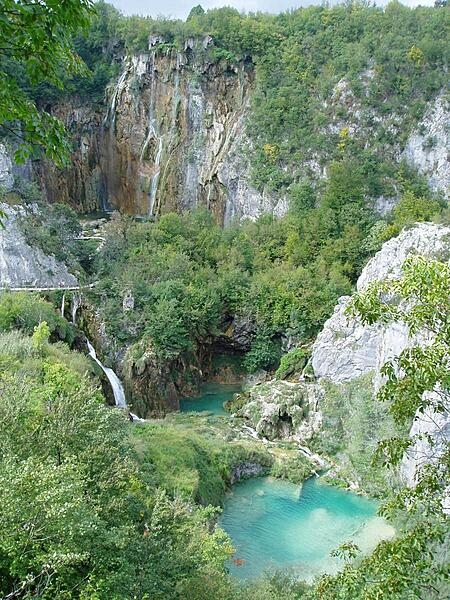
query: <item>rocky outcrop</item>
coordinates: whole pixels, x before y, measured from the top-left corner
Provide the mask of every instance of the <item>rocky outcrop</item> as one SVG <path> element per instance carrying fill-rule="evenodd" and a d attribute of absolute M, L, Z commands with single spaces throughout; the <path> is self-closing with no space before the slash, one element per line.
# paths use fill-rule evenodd
<path fill-rule="evenodd" d="M 4 211 L 6 215 L 4 222 L 5 227 L 0 229 L 0 288 L 21 288 L 25 287 L 46 288 L 64 288 L 78 286 L 76 277 L 68 272 L 67 268 L 53 257 L 45 254 L 40 249 L 30 247 L 27 243 L 18 226 L 18 218 L 25 215 L 25 211 L 19 207 L 11 207 L 5 204 L 0 204 L 0 210 Z"/>
<path fill-rule="evenodd" d="M 433 191 L 441 192 L 447 200 L 450 196 L 450 139 L 448 99 L 442 92 L 429 107 L 421 122 L 408 139 L 404 153 L 406 160 L 428 179 L 430 187 Z"/>
<path fill-rule="evenodd" d="M 233 465 L 229 483 L 231 486 L 242 479 L 246 479 L 252 477 L 257 477 L 262 475 L 267 472 L 267 466 L 261 464 L 250 460 L 246 460 Z"/>
<path fill-rule="evenodd" d="M 410 486 L 414 486 L 417 482 L 417 473 L 420 468 L 427 464 L 436 463 L 446 450 L 447 445 L 450 441 L 450 399 L 448 395 L 444 396 L 445 400 L 446 409 L 443 413 L 432 408 L 440 401 L 442 401 L 442 395 L 435 391 L 425 393 L 427 400 L 431 407 L 426 409 L 423 414 L 416 415 L 410 431 L 410 436 L 413 441 L 412 445 L 407 451 L 403 459 L 400 470 L 404 481 Z"/>
<path fill-rule="evenodd" d="M 313 347 L 312 364 L 316 376 L 337 383 L 353 380 L 365 373 L 374 372 L 375 389 L 381 384 L 380 369 L 389 360 L 399 355 L 405 348 L 426 343 L 427 336 L 422 333 L 410 337 L 407 326 L 402 323 L 394 323 L 386 325 L 365 326 L 345 313 L 351 298 L 343 297 L 339 302 L 331 318 L 326 322 Z M 364 269 L 357 283 L 358 291 L 364 290 L 373 281 L 400 277 L 401 267 L 408 254 L 414 253 L 443 260 L 448 259 L 450 251 L 450 228 L 428 223 L 423 223 L 403 232 L 397 237 L 384 244 L 382 249 L 372 258 Z M 450 411 L 441 412 L 432 408 L 438 391 L 430 391 L 427 395 L 431 406 L 423 414 L 418 412 L 415 416 L 410 433 L 413 444 L 405 455 L 401 468 L 401 474 L 408 485 L 414 485 L 416 481 L 416 470 L 424 465 L 437 461 L 450 440 Z"/>
<path fill-rule="evenodd" d="M 115 362 L 119 363 L 118 371 L 124 383 L 128 403 L 136 414 L 142 417 L 160 417 L 166 414 L 180 409 L 179 401 L 181 397 L 194 395 L 202 380 L 202 372 L 199 366 L 208 360 L 202 353 L 204 349 L 200 348 L 193 352 L 183 354 L 172 359 L 160 357 L 155 351 L 150 338 L 143 337 L 136 343 L 126 348 L 122 348 L 115 356 Z"/>
<path fill-rule="evenodd" d="M 402 350 L 415 341 L 409 338 L 407 328 L 399 322 L 387 326 L 373 325 L 363 325 L 357 320 L 348 316 L 346 311 L 351 297 L 341 297 L 331 318 L 326 322 L 313 347 L 312 356 L 312 364 L 316 377 L 324 378 L 336 383 L 352 380 L 362 375 L 373 371 L 377 372 L 388 359 L 398 355 Z M 357 282 L 358 291 L 364 290 L 370 282 L 390 278 L 398 278 L 401 274 L 401 267 L 407 256 L 412 253 L 440 259 L 448 258 L 450 251 L 450 228 L 428 223 L 421 223 L 410 229 L 404 230 L 399 236 L 386 242 L 381 249 L 369 262 L 363 270 Z"/>
<path fill-rule="evenodd" d="M 303 442 L 308 440 L 320 429 L 321 417 L 319 410 L 319 404 L 323 396 L 323 391 L 320 385 L 273 380 L 266 383 L 257 384 L 244 395 L 242 407 L 238 413 L 247 418 L 256 431 L 258 435 L 270 439 L 288 439 Z"/>
<path fill-rule="evenodd" d="M 9 192 L 13 188 L 14 182 L 13 169 L 12 162 L 6 147 L 3 143 L 0 143 L 0 191 Z"/>
<path fill-rule="evenodd" d="M 249 142 L 244 132 L 244 123 L 248 110 L 254 75 L 253 64 L 212 60 L 208 53 L 209 40 L 187 40 L 184 52 L 166 51 L 162 40 L 153 41 L 150 52 L 125 58 L 119 81 L 109 90 L 109 104 L 103 113 L 86 106 L 60 106 L 56 111 L 73 135 L 78 146 L 73 156 L 72 169 L 62 173 L 47 163 L 39 172 L 49 199 L 68 202 L 86 211 L 94 208 L 117 209 L 128 213 L 154 216 L 170 210 L 182 210 L 203 204 L 214 213 L 218 222 L 225 223 L 234 218 L 256 217 L 263 212 L 281 214 L 287 210 L 286 202 L 257 191 L 250 183 Z"/>

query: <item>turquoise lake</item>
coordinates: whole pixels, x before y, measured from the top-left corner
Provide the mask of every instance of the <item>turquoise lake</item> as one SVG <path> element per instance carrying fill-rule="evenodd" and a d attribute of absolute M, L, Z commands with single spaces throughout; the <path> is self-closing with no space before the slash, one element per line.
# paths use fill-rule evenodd
<path fill-rule="evenodd" d="M 289 570 L 299 578 L 310 581 L 317 575 L 337 572 L 343 565 L 341 559 L 330 557 L 330 552 L 344 542 L 351 540 L 365 553 L 372 551 L 380 539 L 391 538 L 395 530 L 383 519 L 376 516 L 377 503 L 352 493 L 319 483 L 316 478 L 309 479 L 301 486 L 270 478 L 256 478 L 236 484 L 225 500 L 224 511 L 219 521 L 220 526 L 229 534 L 236 552 L 230 567 L 231 574 L 242 579 L 256 578 L 265 571 Z"/>
<path fill-rule="evenodd" d="M 223 403 L 232 399 L 233 395 L 241 391 L 243 387 L 239 384 L 208 383 L 201 386 L 199 396 L 180 399 L 180 410 L 183 412 L 201 412 L 205 411 L 210 412 L 216 415 L 230 415 L 223 408 Z"/>

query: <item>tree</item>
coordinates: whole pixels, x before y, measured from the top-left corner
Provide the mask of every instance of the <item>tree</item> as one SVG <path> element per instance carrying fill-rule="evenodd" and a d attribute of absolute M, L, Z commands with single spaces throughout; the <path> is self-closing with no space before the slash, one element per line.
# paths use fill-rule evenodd
<path fill-rule="evenodd" d="M 197 16 L 202 16 L 205 12 L 202 6 L 200 4 L 195 6 L 194 6 L 191 10 L 187 18 L 187 22 L 188 21 Z"/>
<path fill-rule="evenodd" d="M 62 77 L 68 74 L 79 74 L 86 71 L 84 65 L 79 57 L 72 51 L 72 36 L 81 26 L 86 26 L 93 6 L 93 0 L 66 0 L 62 2 L 51 0 L 37 2 L 33 0 L 0 0 L 0 75 L 2 82 L 0 89 L 0 132 L 18 138 L 20 143 L 15 155 L 16 161 L 24 161 L 32 154 L 37 145 L 42 147 L 50 158 L 61 164 L 68 160 L 69 146 L 64 134 L 64 128 L 61 122 L 47 112 L 39 110 L 27 89 L 41 82 L 45 81 L 62 88 Z"/>

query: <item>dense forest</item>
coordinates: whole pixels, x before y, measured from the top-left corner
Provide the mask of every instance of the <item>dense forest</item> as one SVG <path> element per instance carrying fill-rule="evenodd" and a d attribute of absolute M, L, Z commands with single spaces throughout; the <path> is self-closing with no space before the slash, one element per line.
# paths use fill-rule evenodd
<path fill-rule="evenodd" d="M 69 291 L 0 292 L 0 596 L 5 599 L 280 600 L 440 600 L 448 595 L 448 515 L 441 511 L 449 474 L 449 447 L 419 474 L 416 488 L 403 488 L 397 469 L 411 441 L 407 436 L 416 411 L 428 411 L 426 391 L 439 390 L 433 409 L 444 414 L 448 385 L 450 272 L 444 256 L 406 261 L 401 280 L 379 283 L 354 296 L 349 316 L 366 324 L 405 322 L 413 334 L 426 330 L 434 336 L 428 346 L 411 348 L 383 370 L 384 381 L 375 400 L 370 376 L 343 386 L 327 385 L 322 405 L 323 429 L 310 440 L 311 450 L 346 467 L 330 483 L 346 486 L 351 476 L 361 479 L 360 492 L 380 498 L 382 514 L 396 526 L 395 538 L 381 542 L 372 554 L 363 557 L 350 542 L 334 551 L 343 561 L 343 571 L 305 583 L 286 571 L 271 573 L 245 583 L 229 575 L 232 541 L 217 523 L 226 492 L 235 481 L 235 465 L 257 464 L 261 473 L 300 483 L 314 472 L 314 465 L 283 439 L 273 447 L 242 436 L 244 394 L 232 401 L 233 419 L 170 412 L 169 391 L 177 401 L 213 374 L 217 358 L 229 361 L 241 381 L 252 374 L 296 383 L 315 379 L 309 360 L 312 344 L 341 296 L 353 294 L 360 271 L 384 243 L 418 222 L 450 223 L 447 202 L 400 156 L 407 137 L 447 83 L 449 11 L 445 3 L 412 9 L 391 1 L 384 9 L 359 2 L 299 9 L 276 15 L 194 7 L 186 21 L 123 16 L 106 2 L 37 3 L 1 1 L 0 37 L 8 43 L 0 52 L 0 70 L 6 83 L 0 95 L 0 132 L 20 163 L 45 153 L 61 165 L 70 164 L 71 143 L 55 116 L 57 107 L 69 99 L 104 107 L 127 55 L 135 53 L 177 54 L 190 38 L 214 40 L 199 51 L 202 59 L 230 68 L 239 64 L 254 77 L 254 92 L 246 125 L 253 186 L 288 199 L 287 214 L 233 222 L 223 228 L 205 207 L 141 218 L 116 212 L 102 220 L 100 237 L 89 233 L 90 222 L 62 203 L 49 204 L 38 184 L 17 177 L 11 192 L 1 190 L 1 219 L 7 227 L 8 207 L 22 206 L 17 222 L 26 242 L 70 267 L 84 292 L 79 316 L 69 323 Z M 112 407 L 111 392 L 100 367 L 86 356 L 86 336 L 93 340 L 105 363 L 115 368 L 124 381 L 129 408 L 148 421 L 131 422 L 129 413 Z M 381 197 L 395 197 L 394 207 L 380 212 L 376 200 Z"/>

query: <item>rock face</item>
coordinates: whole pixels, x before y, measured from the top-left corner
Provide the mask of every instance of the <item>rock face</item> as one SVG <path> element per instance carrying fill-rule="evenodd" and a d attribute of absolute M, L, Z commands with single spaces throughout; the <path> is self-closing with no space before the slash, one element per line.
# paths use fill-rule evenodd
<path fill-rule="evenodd" d="M 243 416 L 247 418 L 260 436 L 270 439 L 290 439 L 303 442 L 308 440 L 320 429 L 321 417 L 319 410 L 319 403 L 323 396 L 323 391 L 320 385 L 273 380 L 269 382 L 255 385 L 248 393 L 248 400 L 240 412 Z"/>
<path fill-rule="evenodd" d="M 74 149 L 71 167 L 62 172 L 43 159 L 36 168 L 48 200 L 69 203 L 79 211 L 114 210 L 148 216 L 175 210 L 179 211 L 199 205 L 206 206 L 221 224 L 244 217 L 255 218 L 263 213 L 284 214 L 288 207 L 286 198 L 255 190 L 250 181 L 252 145 L 244 130 L 254 89 L 255 69 L 251 58 L 235 62 L 216 58 L 213 38 L 187 39 L 182 52 L 169 47 L 161 36 L 151 36 L 148 51 L 124 58 L 118 80 L 107 89 L 105 104 L 96 105 L 73 98 L 54 107 L 52 112 L 64 122 L 73 139 Z M 364 143 L 384 132 L 389 134 L 390 142 L 383 147 L 383 152 L 393 163 L 403 156 L 428 177 L 432 188 L 446 191 L 449 183 L 447 107 L 444 92 L 430 105 L 422 123 L 410 137 L 405 149 L 396 139 L 405 126 L 403 114 L 380 113 L 355 95 L 350 82 L 342 78 L 323 104 L 331 120 L 321 128 L 321 136 L 344 135 Z M 298 172 L 315 180 L 325 179 L 332 154 L 327 148 L 314 150 L 304 147 Z M 383 214 L 399 200 L 393 191 L 372 200 L 376 209 Z M 369 97 L 376 70 L 372 67 L 359 74 L 359 84 Z"/>
<path fill-rule="evenodd" d="M 386 361 L 399 353 L 415 340 L 409 340 L 407 329 L 401 324 L 395 323 L 383 328 L 379 325 L 365 326 L 345 314 L 351 297 L 341 297 L 330 319 L 326 322 L 313 347 L 312 364 L 316 377 L 324 378 L 336 383 L 350 380 L 372 371 L 377 372 Z M 422 223 L 411 229 L 405 230 L 397 237 L 386 242 L 381 249 L 369 262 L 363 270 L 357 282 L 358 291 L 364 290 L 371 281 L 400 277 L 402 264 L 409 254 L 413 253 L 440 259 L 447 258 L 450 251 L 450 228 L 427 223 Z"/>
<path fill-rule="evenodd" d="M 66 267 L 60 263 L 52 256 L 45 255 L 40 249 L 30 247 L 26 242 L 17 224 L 18 217 L 24 214 L 24 210 L 16 207 L 13 208 L 5 204 L 0 204 L 0 210 L 4 211 L 6 216 L 4 229 L 0 228 L 0 288 L 11 288 L 34 287 L 40 288 L 55 287 L 73 287 L 78 285 L 76 277 L 69 273 Z"/>
<path fill-rule="evenodd" d="M 417 483 L 416 478 L 416 471 L 428 463 L 436 461 L 443 454 L 450 439 L 450 400 L 447 396 L 446 401 L 446 406 L 447 410 L 443 412 L 436 411 L 431 408 L 426 410 L 422 416 L 417 414 L 410 431 L 410 436 L 414 441 L 413 445 L 409 448 L 404 457 L 400 468 L 401 474 L 404 480 L 409 486 L 413 486 Z M 431 406 L 439 399 L 436 392 L 425 393 Z M 429 441 L 428 436 L 430 436 L 433 442 L 432 446 Z"/>
<path fill-rule="evenodd" d="M 342 297 L 339 302 L 331 318 L 326 322 L 313 347 L 312 364 L 316 376 L 337 383 L 351 380 L 365 373 L 375 372 L 375 388 L 381 384 L 379 372 L 384 363 L 401 353 L 406 347 L 426 342 L 425 336 L 419 334 L 414 337 L 409 336 L 407 328 L 403 323 L 395 323 L 384 326 L 379 325 L 365 326 L 346 315 L 346 311 L 350 298 Z M 437 225 L 424 223 L 404 231 L 397 237 L 384 244 L 382 249 L 372 258 L 364 269 L 357 283 L 358 291 L 364 290 L 371 281 L 400 277 L 402 264 L 409 254 L 414 253 L 441 259 L 448 259 L 450 250 L 450 228 Z M 416 469 L 437 459 L 450 439 L 450 412 L 438 413 L 431 408 L 423 414 L 416 414 L 409 436 L 415 441 L 404 457 L 401 468 L 401 473 L 407 485 L 414 485 Z M 415 439 L 421 434 L 429 434 L 434 442 L 432 446 L 426 437 Z M 429 392 L 429 398 L 432 402 L 436 392 Z"/>
<path fill-rule="evenodd" d="M 11 190 L 14 184 L 13 170 L 12 163 L 11 159 L 7 150 L 4 144 L 0 143 L 0 190 L 7 192 Z"/>
<path fill-rule="evenodd" d="M 442 192 L 447 201 L 450 196 L 450 157 L 449 153 L 450 143 L 450 137 L 448 99 L 442 93 L 429 108 L 421 122 L 417 128 L 408 139 L 404 153 L 408 162 L 428 178 L 431 190 Z"/>
<path fill-rule="evenodd" d="M 140 417 L 162 417 L 168 412 L 180 410 L 179 398 L 190 395 L 201 383 L 200 359 L 194 354 L 169 361 L 159 358 L 153 348 L 151 342 L 148 338 L 143 338 L 135 344 L 124 350 L 123 360 L 120 360 L 120 374 L 124 383 L 128 403 Z"/>
<path fill-rule="evenodd" d="M 70 171 L 63 174 L 47 163 L 42 166 L 40 176 L 48 197 L 53 201 L 64 201 L 88 211 L 98 207 L 145 215 L 155 215 L 172 210 L 181 210 L 200 205 L 207 206 L 221 223 L 229 222 L 232 218 L 255 217 L 265 211 L 280 215 L 287 210 L 286 202 L 258 192 L 249 184 L 248 140 L 244 134 L 244 122 L 248 109 L 254 74 L 252 63 L 233 65 L 226 61 L 212 62 L 204 49 L 211 42 L 188 40 L 184 52 L 157 50 L 161 40 L 155 40 L 150 52 L 129 57 L 125 61 L 122 72 L 115 86 L 109 90 L 109 103 L 104 113 L 95 112 L 88 107 L 59 106 L 56 114 L 65 122 L 78 144 Z"/>

